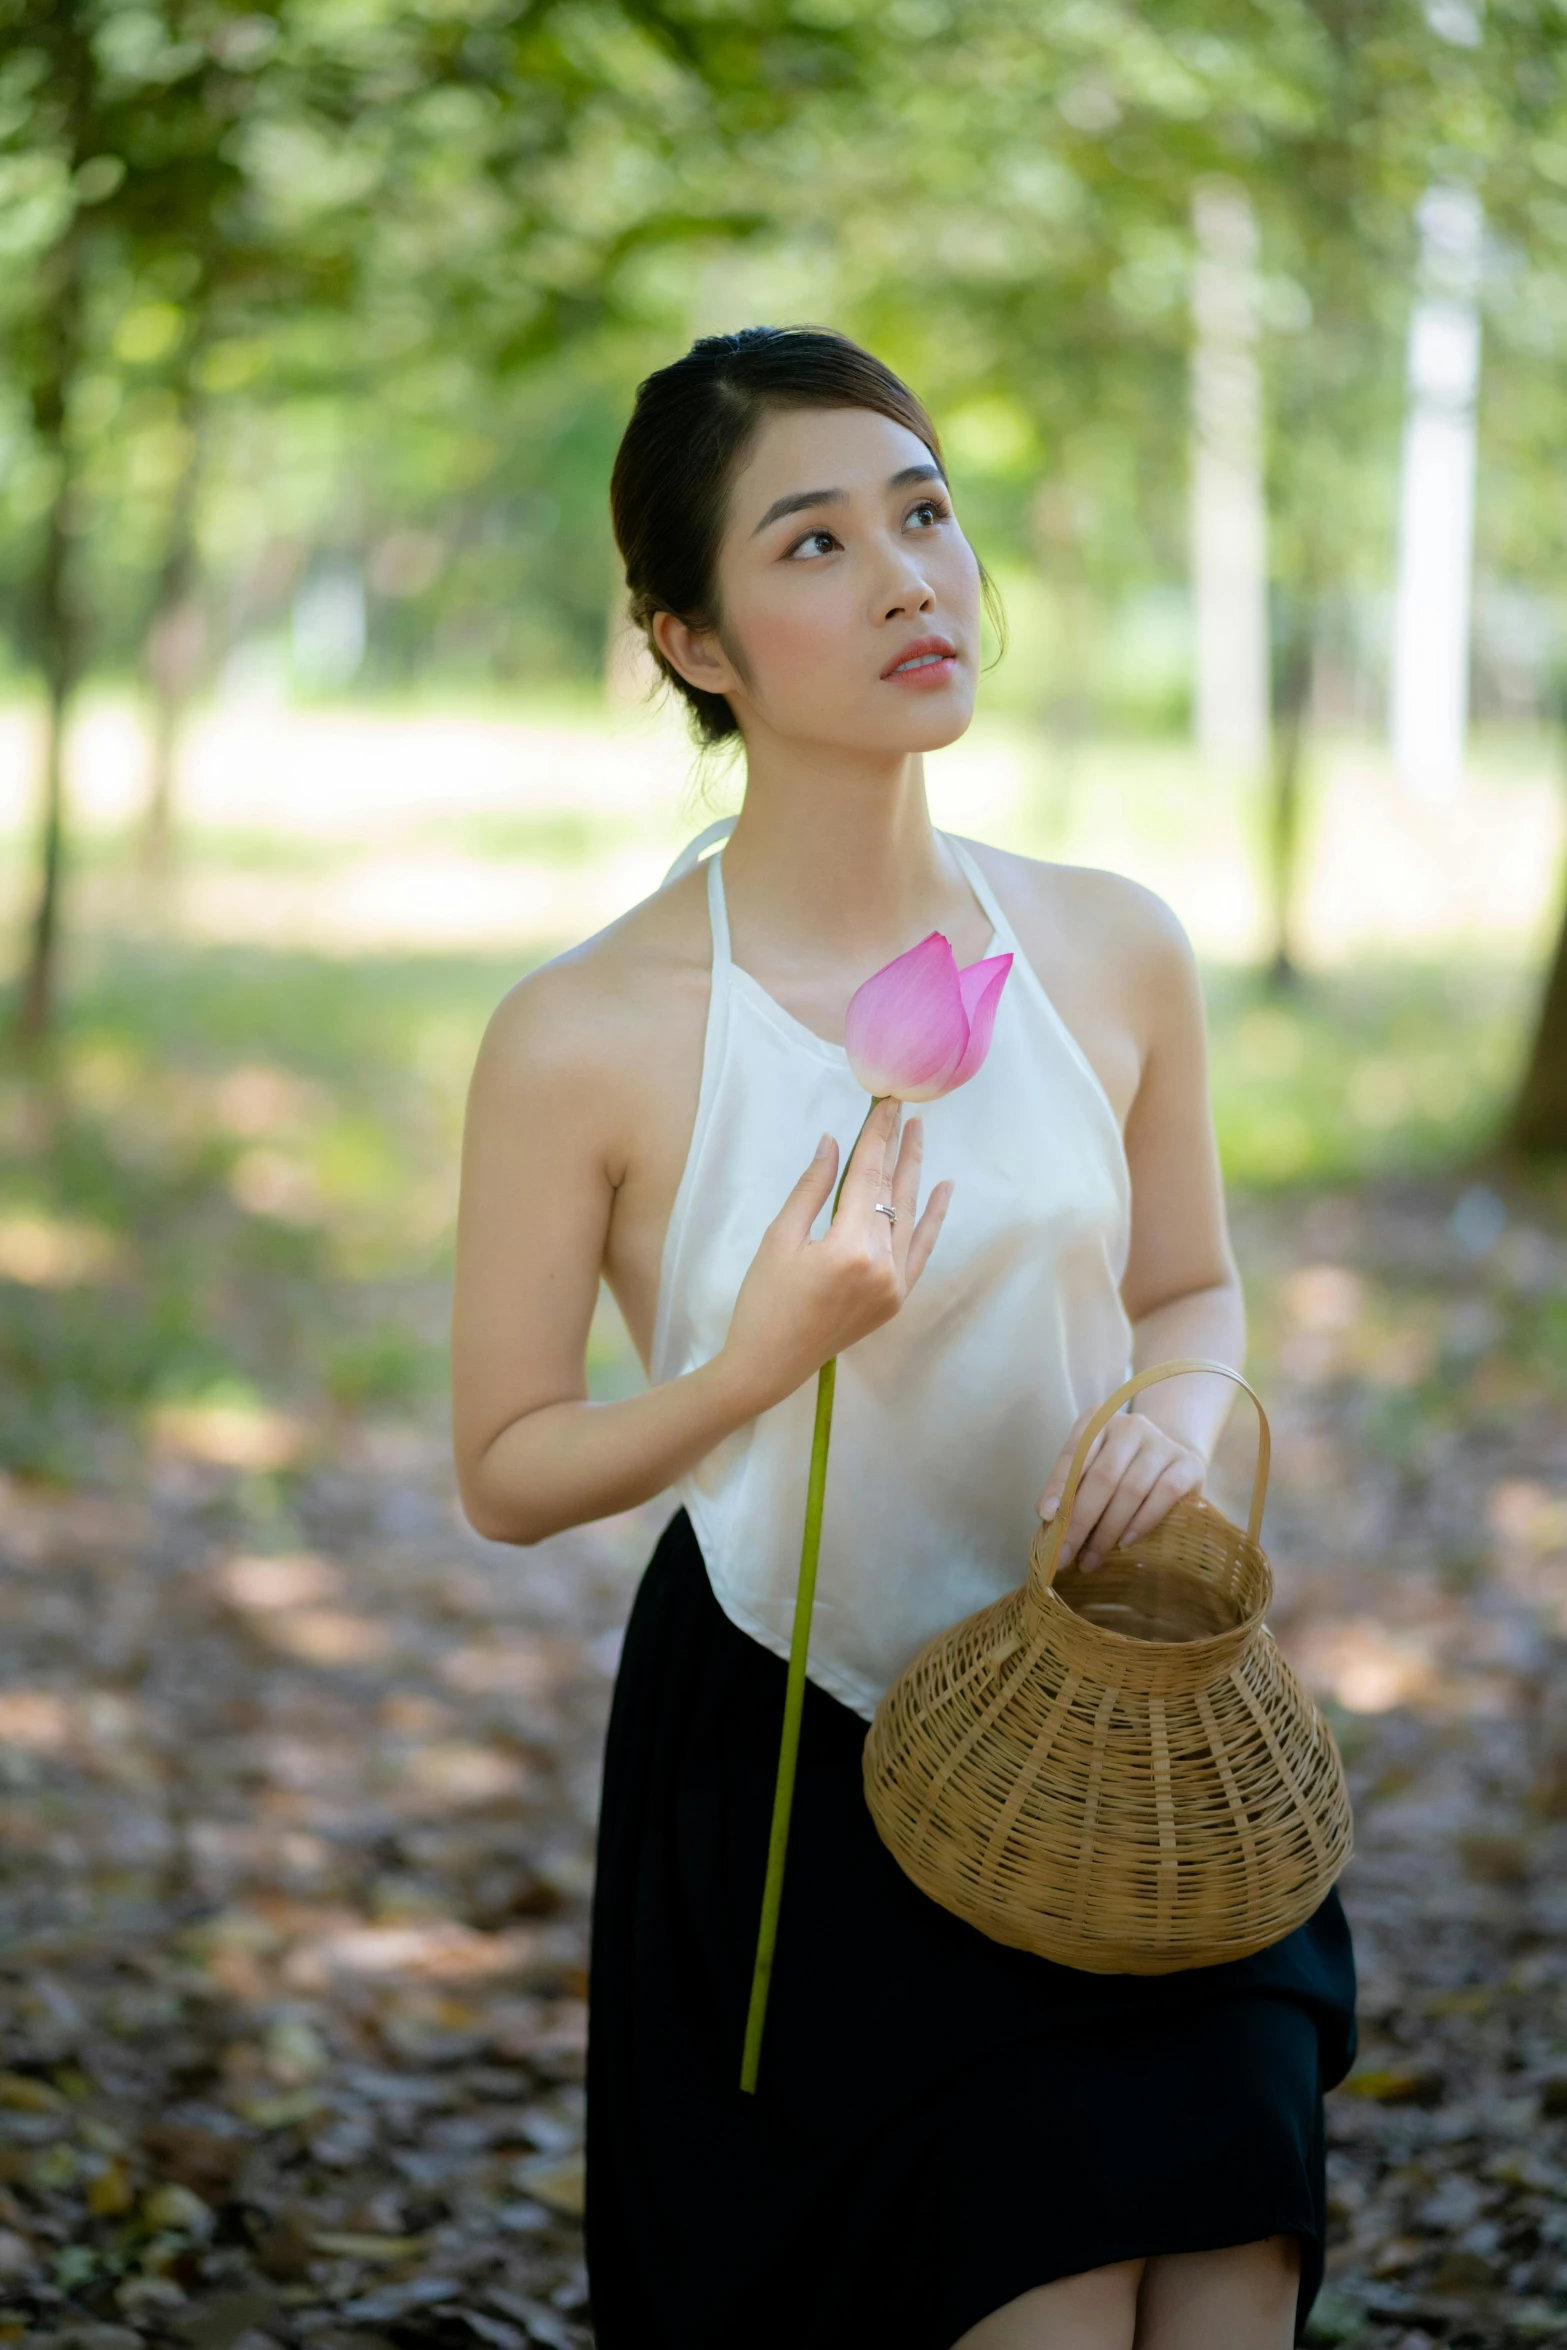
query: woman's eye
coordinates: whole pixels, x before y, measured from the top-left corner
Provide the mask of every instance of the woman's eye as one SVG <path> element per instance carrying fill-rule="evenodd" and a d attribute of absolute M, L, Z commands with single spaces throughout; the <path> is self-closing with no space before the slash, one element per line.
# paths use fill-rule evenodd
<path fill-rule="evenodd" d="M 949 510 L 942 502 L 934 499 L 923 499 L 912 509 L 908 520 L 922 528 L 932 527 L 948 518 Z"/>
<path fill-rule="evenodd" d="M 790 557 L 819 555 L 831 551 L 837 542 L 830 532 L 822 529 L 808 533 L 790 549 Z"/>

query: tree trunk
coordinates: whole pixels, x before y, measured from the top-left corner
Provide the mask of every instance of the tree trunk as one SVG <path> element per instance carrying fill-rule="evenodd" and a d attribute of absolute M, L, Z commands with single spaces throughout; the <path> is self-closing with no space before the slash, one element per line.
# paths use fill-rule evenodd
<path fill-rule="evenodd" d="M 1567 1151 L 1567 923 L 1564 919 L 1556 944 L 1523 1080 L 1503 1137 L 1510 1148 L 1528 1155 L 1547 1155 Z"/>
<path fill-rule="evenodd" d="M 57 992 L 60 908 L 64 866 L 64 757 L 71 693 L 68 682 L 58 677 L 50 681 L 46 709 L 44 751 L 42 760 L 36 896 L 30 926 L 17 1023 L 19 1037 L 29 1046 L 38 1044 L 52 1028 Z"/>
<path fill-rule="evenodd" d="M 1533 1157 L 1567 1152 L 1567 914 L 1564 910 L 1537 1019 L 1523 1079 L 1504 1130 L 1503 1147 Z M 1567 729 L 1567 684 L 1565 680 L 1558 696 L 1558 715 Z"/>
<path fill-rule="evenodd" d="M 1275 988 L 1293 987 L 1299 975 L 1295 936 L 1299 872 L 1301 777 L 1305 736 L 1305 715 L 1312 675 L 1314 631 L 1303 615 L 1281 628 L 1274 664 L 1268 855 L 1272 947 L 1268 975 Z"/>
<path fill-rule="evenodd" d="M 51 1028 L 55 1008 L 65 866 L 65 754 L 73 699 L 83 670 L 84 632 L 76 579 L 77 472 L 69 409 L 82 358 L 87 264 L 85 217 L 79 208 L 40 265 L 17 337 L 36 447 L 52 472 L 52 491 L 38 557 L 25 599 L 33 657 L 43 676 L 46 716 L 39 784 L 38 849 L 34 902 L 15 1017 L 16 1034 L 24 1048 L 41 1043 Z M 35 12 L 48 78 L 37 99 L 58 106 L 65 124 L 65 159 L 72 173 L 99 148 L 94 122 L 96 63 L 89 13 L 79 0 L 54 0 L 54 6 Z"/>
<path fill-rule="evenodd" d="M 49 1033 L 55 1013 L 65 860 L 65 751 L 70 714 L 82 667 L 82 631 L 74 584 L 75 463 L 68 427 L 69 394 L 78 362 L 82 299 L 82 260 L 77 237 L 69 234 L 55 253 L 47 333 L 47 363 L 33 384 L 33 420 L 39 442 L 52 460 L 56 477 L 31 597 L 35 646 L 45 686 L 46 718 L 40 778 L 36 883 L 16 1025 L 23 1044 L 36 1045 Z"/>

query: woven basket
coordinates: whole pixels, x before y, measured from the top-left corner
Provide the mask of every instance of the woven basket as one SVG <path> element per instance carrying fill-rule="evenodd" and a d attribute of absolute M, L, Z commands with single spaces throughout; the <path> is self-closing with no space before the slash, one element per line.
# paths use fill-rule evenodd
<path fill-rule="evenodd" d="M 1272 1571 L 1258 1542 L 1271 1452 L 1266 1415 L 1247 1383 L 1218 1363 L 1172 1362 L 1140 1373 L 1108 1400 L 1083 1430 L 1055 1519 L 1034 1537 L 1027 1585 L 931 1641 L 882 1699 L 864 1750 L 866 1797 L 881 1838 L 922 1891 L 995 1939 L 1091 1973 L 1156 1974 L 1236 1960 L 1277 1941 L 1311 1916 L 1351 1854 L 1351 1813 L 1340 1760 L 1329 1729 L 1284 1662 L 1262 1620 L 1272 1597 Z M 1096 1571 L 1055 1570 L 1084 1464 L 1096 1436 L 1128 1399 L 1155 1382 L 1190 1370 L 1220 1373 L 1244 1387 L 1259 1411 L 1259 1453 L 1248 1527 L 1244 1533 L 1205 1500 L 1181 1501 L 1150 1537 L 1108 1555 Z"/>

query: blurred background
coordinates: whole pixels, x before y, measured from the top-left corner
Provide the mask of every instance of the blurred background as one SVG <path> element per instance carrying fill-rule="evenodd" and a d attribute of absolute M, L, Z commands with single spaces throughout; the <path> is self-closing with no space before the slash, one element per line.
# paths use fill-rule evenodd
<path fill-rule="evenodd" d="M 136 2341 L 588 2343 L 578 2243 L 582 1970 L 597 1751 L 618 1631 L 659 1507 L 518 1555 L 478 1542 L 456 1515 L 444 1445 L 445 1317 L 463 1092 L 484 1019 L 516 976 L 644 896 L 688 834 L 738 802 L 736 770 L 696 758 L 621 627 L 607 472 L 636 381 L 699 334 L 763 320 L 842 326 L 904 371 L 938 416 L 964 521 L 1001 588 L 1010 625 L 970 736 L 929 764 L 939 822 L 1032 854 L 1114 865 L 1170 898 L 1204 963 L 1220 1136 L 1278 1450 L 1279 1634 L 1337 1725 L 1358 1788 L 1365 2057 L 1334 2118 L 1335 2276 L 1313 2339 L 1377 2344 L 1567 2339 L 1567 1828 L 1567 966 L 1561 961 L 1567 684 L 1567 22 L 1554 0 L 1063 0 L 0 0 L 0 1815 L 0 2339 L 126 2350 Z M 605 1396 L 640 1376 L 606 1307 L 589 1367 Z"/>

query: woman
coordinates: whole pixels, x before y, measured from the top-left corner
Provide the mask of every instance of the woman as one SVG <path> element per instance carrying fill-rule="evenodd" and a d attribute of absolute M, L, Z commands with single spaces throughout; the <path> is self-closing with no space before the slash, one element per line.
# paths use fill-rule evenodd
<path fill-rule="evenodd" d="M 1113 875 L 1035 864 L 933 830 L 920 757 L 963 733 L 975 699 L 982 587 L 923 407 L 876 359 L 829 333 L 758 329 L 706 340 L 643 386 L 616 465 L 612 506 L 635 618 L 706 742 L 741 738 L 745 804 L 722 853 L 518 986 L 495 1014 L 475 1074 L 465 1154 L 454 1349 L 456 1448 L 465 1509 L 482 1534 L 524 1544 L 676 1488 L 681 1498 L 634 1605 L 609 1730 L 595 1914 L 589 2083 L 589 2260 L 599 2350 L 1275 2350 L 1291 2341 L 1320 2280 L 1324 2215 L 1321 2092 L 1347 2069 L 1354 1991 L 1339 1903 L 1257 1959 L 1155 1979 L 1090 1977 L 997 1945 L 918 1894 L 876 1839 L 860 1790 L 860 1747 L 878 1696 L 927 1637 L 1020 1581 L 1032 1523 L 1055 1507 L 1075 1426 L 1135 1364 L 1194 1354 L 1239 1364 L 1244 1330 L 1208 1114 L 1199 990 L 1181 932 L 1158 900 Z M 880 1107 L 853 1150 L 837 1221 L 827 1224 L 840 1153 L 865 1107 L 841 1048 L 846 1003 L 870 972 L 937 928 L 963 963 L 1016 954 L 985 1067 L 920 1121 Z M 817 1368 L 842 1356 L 800 1773 L 759 2095 L 742 2097 L 738 2074 L 767 1840 Z M 1226 1409 L 1226 1382 L 1192 1375 L 1152 1390 L 1103 1437 L 1065 1540 L 1086 1563 L 1145 1531 L 1201 1482 Z M 650 1372 L 646 1393 L 601 1406 L 585 1400 L 584 1345 L 602 1272 Z"/>

